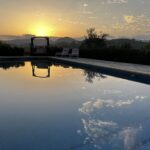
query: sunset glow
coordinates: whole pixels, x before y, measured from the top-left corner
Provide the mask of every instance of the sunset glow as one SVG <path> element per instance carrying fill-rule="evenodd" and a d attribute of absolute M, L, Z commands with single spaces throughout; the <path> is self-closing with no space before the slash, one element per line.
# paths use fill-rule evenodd
<path fill-rule="evenodd" d="M 53 29 L 50 25 L 46 25 L 40 24 L 42 25 L 36 25 L 32 27 L 30 27 L 29 32 L 34 35 L 39 36 L 53 36 Z"/>
<path fill-rule="evenodd" d="M 72 0 L 35 0 L 37 1 L 31 0 L 12 0 L 0 0 L 2 2 L 0 6 L 0 12 L 1 22 L 0 35 L 12 35 L 33 34 L 43 36 L 47 35 L 50 36 L 63 36 L 80 37 L 85 35 L 87 28 L 95 27 L 99 33 L 101 31 L 115 37 L 137 37 L 141 36 L 148 37 L 150 34 L 149 30 L 150 26 L 150 10 L 149 8 L 150 4 L 150 0 L 87 0 L 80 0 L 76 1 Z"/>

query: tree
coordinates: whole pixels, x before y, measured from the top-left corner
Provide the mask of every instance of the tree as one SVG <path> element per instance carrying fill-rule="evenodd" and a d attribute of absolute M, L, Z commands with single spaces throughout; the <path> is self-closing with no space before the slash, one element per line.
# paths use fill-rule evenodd
<path fill-rule="evenodd" d="M 106 46 L 106 39 L 108 36 L 108 34 L 106 34 L 102 33 L 102 32 L 98 35 L 95 29 L 96 28 L 91 28 L 87 29 L 87 36 L 85 36 L 85 39 L 81 45 L 80 49 L 93 49 L 95 50 L 103 48 Z"/>
<path fill-rule="evenodd" d="M 24 49 L 23 48 L 15 47 L 10 46 L 10 45 L 0 41 L 0 56 L 20 56 L 24 55 Z"/>
<path fill-rule="evenodd" d="M 125 42 L 127 43 L 125 43 L 120 47 L 123 49 L 131 49 L 132 47 L 131 43 Z"/>
<path fill-rule="evenodd" d="M 148 42 L 145 47 L 146 50 L 150 50 L 150 42 Z"/>

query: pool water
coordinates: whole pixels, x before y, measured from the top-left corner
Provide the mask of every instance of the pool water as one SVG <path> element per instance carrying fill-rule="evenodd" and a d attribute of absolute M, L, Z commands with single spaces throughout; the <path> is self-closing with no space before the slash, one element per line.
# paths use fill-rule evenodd
<path fill-rule="evenodd" d="M 55 62 L 49 62 L 45 64 L 34 62 L 16 62 L 12 63 L 8 62 L 6 63 L 0 63 L 0 144 L 0 150 L 149 150 L 150 148 L 150 87 L 149 85 L 115 77 L 78 68 L 71 67 L 66 65 L 61 65 Z"/>

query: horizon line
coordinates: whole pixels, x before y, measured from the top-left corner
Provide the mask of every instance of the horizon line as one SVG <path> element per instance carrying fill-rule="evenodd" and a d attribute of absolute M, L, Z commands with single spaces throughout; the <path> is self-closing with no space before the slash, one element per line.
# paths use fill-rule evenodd
<path fill-rule="evenodd" d="M 111 37 L 107 39 L 128 39 L 132 40 L 132 39 L 144 41 L 150 41 L 150 37 L 148 38 L 143 39 L 143 38 L 138 37 L 134 36 L 134 37 L 129 36 L 131 37 L 123 36 L 115 36 L 117 37 L 113 36 L 108 36 Z M 17 34 L 19 35 L 15 34 L 17 35 L 11 34 L 0 34 L 0 36 L 1 38 L 6 37 L 11 37 L 9 38 L 14 37 L 22 37 L 27 36 L 25 37 L 30 36 L 35 36 L 39 37 L 39 36 L 32 34 Z M 77 39 L 81 39 L 85 37 L 85 35 L 82 36 L 78 37 L 80 36 L 76 37 L 72 36 L 40 36 L 42 37 L 57 38 L 70 38 Z"/>

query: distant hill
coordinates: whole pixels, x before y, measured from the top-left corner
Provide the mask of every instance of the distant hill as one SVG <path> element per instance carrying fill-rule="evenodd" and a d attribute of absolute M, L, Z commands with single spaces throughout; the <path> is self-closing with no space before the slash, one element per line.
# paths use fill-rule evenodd
<path fill-rule="evenodd" d="M 62 37 L 64 38 L 60 38 L 57 40 L 56 41 L 57 44 L 62 43 L 69 43 L 76 42 L 76 40 L 72 38 L 68 37 Z"/>
<path fill-rule="evenodd" d="M 141 49 L 144 47 L 146 47 L 144 46 L 148 43 L 146 41 L 142 41 L 133 39 L 114 39 L 112 40 L 108 40 L 107 43 L 108 48 L 109 47 L 113 46 L 117 47 L 121 47 L 126 44 L 128 44 L 132 47 L 130 48 Z"/>
<path fill-rule="evenodd" d="M 51 45 L 61 47 L 68 47 L 70 48 L 75 47 L 79 47 L 81 43 L 82 42 L 75 39 L 68 37 L 50 37 L 49 40 Z M 29 47 L 31 43 L 31 37 L 33 36 L 29 35 L 27 36 L 26 34 L 25 36 L 17 37 L 19 36 L 14 37 L 10 37 L 9 40 L 7 40 L 8 38 L 9 37 L 5 38 L 5 40 L 4 41 L 9 44 L 13 46 L 24 47 Z M 46 44 L 46 41 L 42 39 L 36 39 L 35 42 L 36 45 L 40 45 L 41 46 Z"/>
<path fill-rule="evenodd" d="M 31 42 L 30 39 L 13 39 L 15 40 L 4 41 L 7 43 L 13 46 L 24 47 L 29 46 Z"/>
<path fill-rule="evenodd" d="M 81 38 L 77 38 L 63 37 L 49 37 L 50 43 L 52 46 L 65 47 L 73 48 L 74 47 L 79 47 L 82 41 L 83 41 L 83 37 Z M 24 47 L 24 48 L 28 48 L 30 47 L 31 37 L 35 35 L 25 34 L 27 35 L 19 36 L 11 36 L 7 35 L 3 36 L 0 36 L 0 40 L 2 40 L 9 44 L 13 46 Z M 133 39 L 122 38 L 118 39 L 111 39 L 107 40 L 107 46 L 109 47 L 113 46 L 117 47 L 121 47 L 123 45 L 127 44 L 131 45 L 132 48 L 139 49 L 143 48 L 148 43 L 145 41 L 137 40 Z M 35 41 L 36 45 L 45 45 L 45 41 L 41 39 L 39 39 Z"/>
<path fill-rule="evenodd" d="M 79 47 L 81 43 L 81 41 L 78 41 L 72 38 L 68 37 L 63 37 L 65 38 L 59 38 L 59 39 L 55 41 L 54 45 L 61 47 L 67 47 L 71 48 L 75 47 Z"/>

